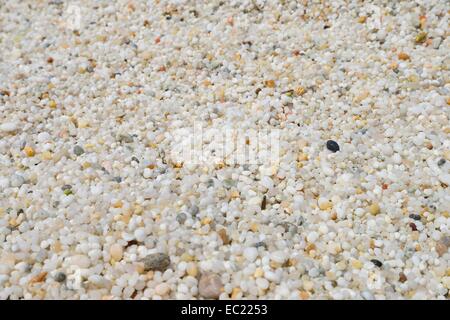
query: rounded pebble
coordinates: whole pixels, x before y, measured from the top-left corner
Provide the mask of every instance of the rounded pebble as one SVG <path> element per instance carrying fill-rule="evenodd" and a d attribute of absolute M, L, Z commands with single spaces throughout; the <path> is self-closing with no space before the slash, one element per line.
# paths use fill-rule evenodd
<path fill-rule="evenodd" d="M 219 276 L 215 274 L 203 274 L 200 278 L 198 287 L 200 296 L 201 296 L 206 299 L 218 299 L 222 291 L 223 287 L 223 286 L 222 282 Z"/>

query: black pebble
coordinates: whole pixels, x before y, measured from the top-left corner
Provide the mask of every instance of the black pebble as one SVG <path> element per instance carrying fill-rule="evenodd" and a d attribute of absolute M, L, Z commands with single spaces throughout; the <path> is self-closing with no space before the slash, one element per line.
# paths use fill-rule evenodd
<path fill-rule="evenodd" d="M 336 152 L 340 150 L 340 148 L 337 142 L 336 142 L 332 140 L 328 140 L 326 144 L 327 149 L 333 152 Z"/>
<path fill-rule="evenodd" d="M 416 220 L 421 220 L 421 216 L 417 214 L 411 214 L 410 213 L 409 218 Z"/>
<path fill-rule="evenodd" d="M 372 259 L 371 261 L 374 265 L 378 267 L 382 267 L 383 263 L 382 265 L 382 262 L 376 259 Z"/>
<path fill-rule="evenodd" d="M 444 165 L 446 161 L 444 158 L 442 158 L 438 161 L 437 165 L 440 167 Z"/>

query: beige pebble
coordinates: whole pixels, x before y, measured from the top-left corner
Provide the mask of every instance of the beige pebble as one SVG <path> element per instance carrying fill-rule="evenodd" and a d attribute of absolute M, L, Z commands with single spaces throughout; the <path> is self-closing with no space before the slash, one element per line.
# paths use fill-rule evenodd
<path fill-rule="evenodd" d="M 444 255 L 447 252 L 448 248 L 443 241 L 438 241 L 435 247 L 436 249 L 436 251 L 440 257 Z"/>
<path fill-rule="evenodd" d="M 443 155 L 446 160 L 450 161 L 450 149 L 446 150 L 443 152 Z"/>
<path fill-rule="evenodd" d="M 110 252 L 111 258 L 115 260 L 115 261 L 119 261 L 122 259 L 123 255 L 123 250 L 121 245 L 117 244 L 113 244 L 110 248 Z"/>
<path fill-rule="evenodd" d="M 236 288 L 238 287 L 234 288 L 233 289 L 231 295 L 231 299 L 238 299 L 239 297 L 239 295 L 241 292 L 240 288 Z"/>
<path fill-rule="evenodd" d="M 318 204 L 319 208 L 322 210 L 327 210 L 331 208 L 332 207 L 332 203 L 328 199 L 320 198 L 319 197 Z"/>
<path fill-rule="evenodd" d="M 198 269 L 196 264 L 194 263 L 189 263 L 188 267 L 187 267 L 186 271 L 189 276 L 196 277 L 198 273 Z"/>
<path fill-rule="evenodd" d="M 200 296 L 207 299 L 217 299 L 220 295 L 223 289 L 223 285 L 221 280 L 219 276 L 215 274 L 208 273 L 202 275 L 199 281 L 199 283 L 198 287 Z"/>
<path fill-rule="evenodd" d="M 170 287 L 165 283 L 160 283 L 162 284 L 158 284 L 155 288 L 155 293 L 161 296 L 163 296 L 167 295 L 170 291 Z"/>
<path fill-rule="evenodd" d="M 81 268 L 87 268 L 89 267 L 91 263 L 89 257 L 85 255 L 74 255 L 76 256 L 72 256 L 67 259 L 69 263 L 69 265 L 77 266 Z"/>
<path fill-rule="evenodd" d="M 257 278 L 262 277 L 264 274 L 264 272 L 262 268 L 260 267 L 256 268 L 256 269 L 254 273 L 254 277 Z"/>
<path fill-rule="evenodd" d="M 300 291 L 299 294 L 299 296 L 301 300 L 305 300 L 309 299 L 310 295 L 307 291 Z"/>
<path fill-rule="evenodd" d="M 313 289 L 314 285 L 315 284 L 311 281 L 307 280 L 308 281 L 304 281 L 303 284 L 303 288 L 307 291 L 311 291 Z"/>
<path fill-rule="evenodd" d="M 353 268 L 357 269 L 361 269 L 363 265 L 361 261 L 357 260 L 353 260 L 351 263 Z"/>

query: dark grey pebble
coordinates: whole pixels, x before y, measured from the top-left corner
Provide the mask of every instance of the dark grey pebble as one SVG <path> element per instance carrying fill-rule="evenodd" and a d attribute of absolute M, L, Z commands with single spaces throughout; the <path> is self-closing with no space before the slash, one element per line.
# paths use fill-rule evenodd
<path fill-rule="evenodd" d="M 438 161 L 437 165 L 440 167 L 444 165 L 446 161 L 444 158 L 442 158 Z"/>
<path fill-rule="evenodd" d="M 118 183 L 122 182 L 122 178 L 120 176 L 116 176 L 115 178 L 114 176 L 112 180 Z"/>
<path fill-rule="evenodd" d="M 59 273 L 56 273 L 54 277 L 55 281 L 60 282 L 64 282 L 66 280 L 66 276 L 65 273 L 61 272 L 57 272 Z"/>
<path fill-rule="evenodd" d="M 184 213 L 180 213 L 176 216 L 176 220 L 179 224 L 183 225 L 185 222 L 187 218 L 187 215 Z"/>
<path fill-rule="evenodd" d="M 411 214 L 410 213 L 409 218 L 416 220 L 421 220 L 421 216 L 418 214 Z"/>
<path fill-rule="evenodd" d="M 161 253 L 155 253 L 147 256 L 143 259 L 145 272 L 146 271 L 154 270 L 157 271 L 164 271 L 169 267 L 170 263 L 170 258 L 167 254 Z"/>
<path fill-rule="evenodd" d="M 267 245 L 264 241 L 261 241 L 256 243 L 255 244 L 254 246 L 257 248 L 260 247 L 263 247 L 267 249 Z"/>
<path fill-rule="evenodd" d="M 77 145 L 76 145 L 73 150 L 74 154 L 78 156 L 82 155 L 84 153 L 84 149 L 81 147 Z"/>
<path fill-rule="evenodd" d="M 133 137 L 131 135 L 127 134 L 119 134 L 117 138 L 118 141 L 126 143 L 132 143 L 133 141 Z"/>
<path fill-rule="evenodd" d="M 193 216 L 197 215 L 199 213 L 199 209 L 198 206 L 194 205 L 189 208 L 189 213 Z"/>

